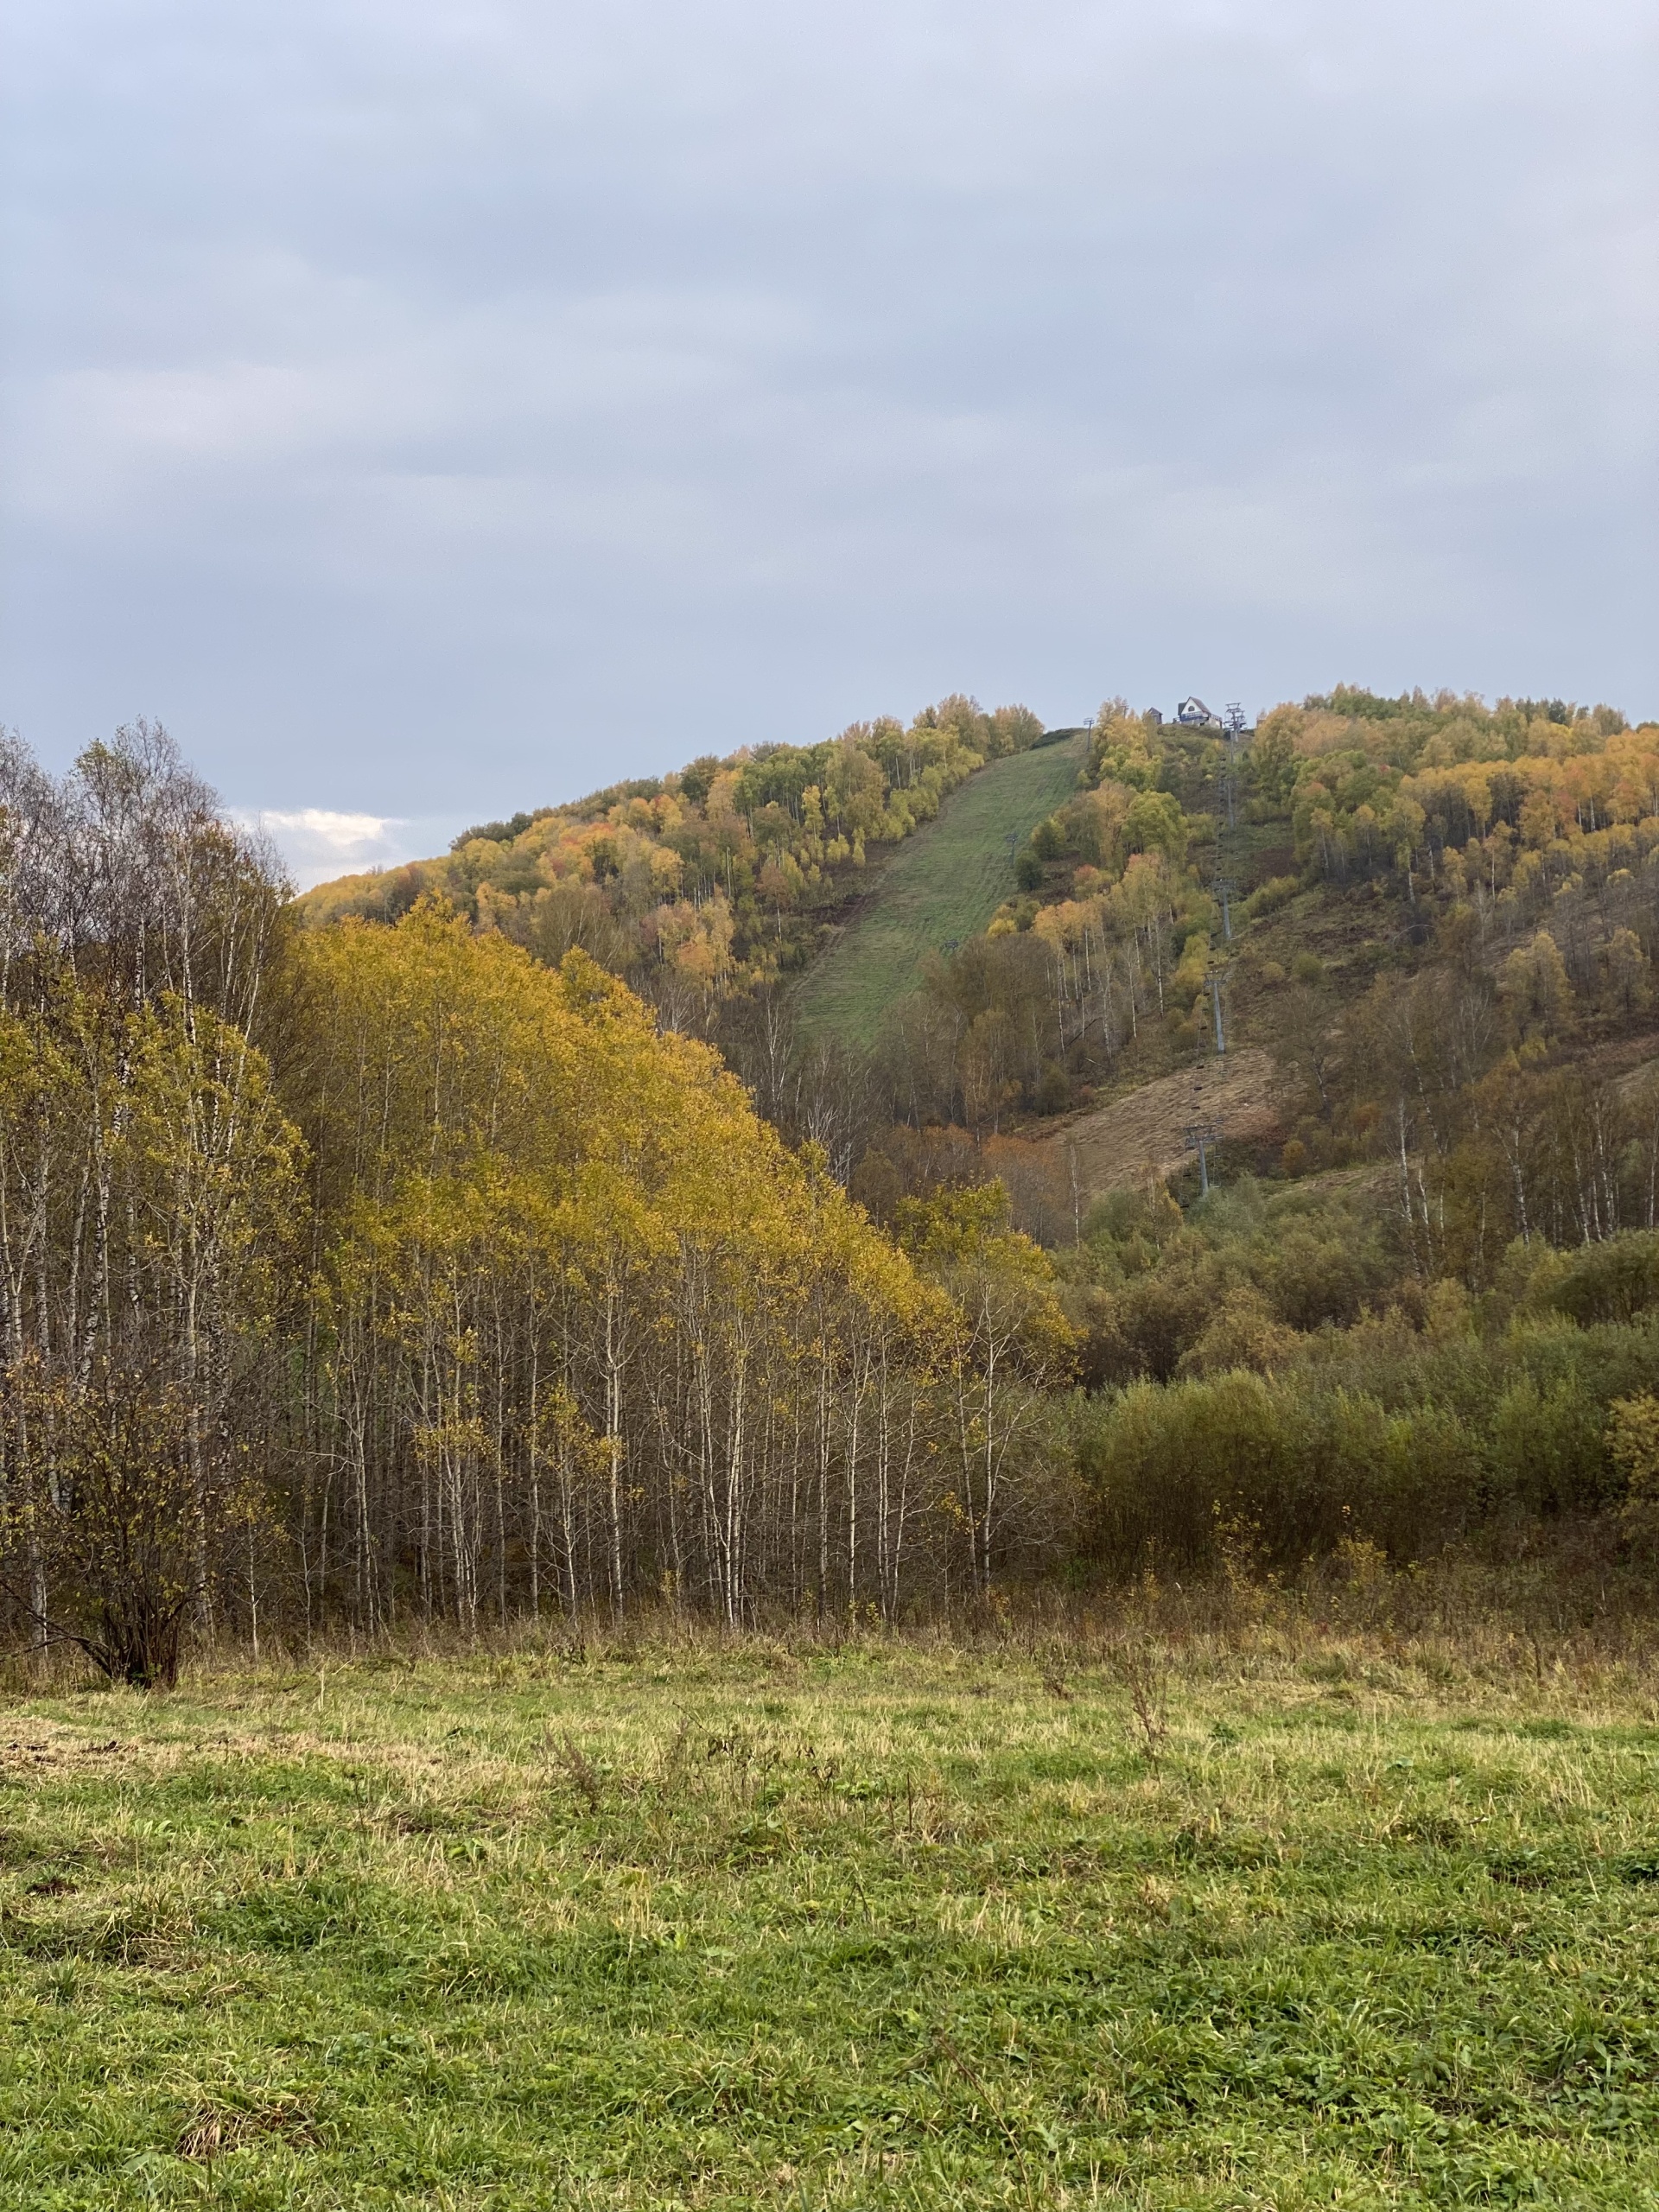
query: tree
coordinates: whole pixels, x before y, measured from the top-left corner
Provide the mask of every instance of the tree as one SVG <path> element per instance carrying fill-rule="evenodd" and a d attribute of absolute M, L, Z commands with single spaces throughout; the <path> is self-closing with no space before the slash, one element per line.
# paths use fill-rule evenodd
<path fill-rule="evenodd" d="M 1499 973 L 1498 997 L 1514 1037 L 1535 1036 L 1548 1043 L 1557 1040 L 1571 1027 L 1573 1017 L 1573 995 L 1566 966 L 1553 935 L 1540 930 L 1528 946 L 1511 951 Z"/>
<path fill-rule="evenodd" d="M 976 1590 L 986 1592 L 1003 1560 L 1011 1510 L 1007 1496 L 1010 1479 L 1020 1467 L 1020 1447 L 1033 1441 L 1044 1427 L 1040 1393 L 1044 1386 L 1071 1377 L 1079 1342 L 1056 1296 L 1053 1264 L 1032 1239 L 1010 1229 L 1007 1195 L 998 1181 L 900 1203 L 897 1223 L 901 1246 L 946 1293 L 954 1309 L 946 1370 L 954 1451 L 961 1486 L 957 1504 L 961 1523 L 969 1540 L 970 1570 Z"/>
<path fill-rule="evenodd" d="M 471 1627 L 487 1603 L 504 1617 L 552 1586 L 571 1608 L 598 1602 L 616 1612 L 665 1589 L 738 1623 L 769 1592 L 791 1602 L 899 1604 L 906 1577 L 931 1565 L 916 1536 L 932 1357 L 944 1303 L 849 1201 L 815 1150 L 792 1154 L 706 1046 L 660 1030 L 638 998 L 577 952 L 554 974 L 429 901 L 390 931 L 347 926 L 307 946 L 317 1042 L 293 1105 L 310 1139 L 321 1258 L 306 1421 L 313 1443 L 302 1535 L 316 1601 L 382 1619 L 406 1598 Z"/>
<path fill-rule="evenodd" d="M 201 1446 L 200 1410 L 166 1374 L 98 1362 L 84 1382 L 52 1375 L 33 1357 L 9 1367 L 0 1385 L 0 1430 L 8 1477 L 0 1500 L 0 1586 L 48 1643 L 67 1642 L 85 1652 L 110 1677 L 143 1688 L 169 1688 L 175 1682 L 186 1627 L 216 1580 L 232 1571 L 232 1539 L 254 1529 L 262 1503 L 224 1438 Z"/>
<path fill-rule="evenodd" d="M 1651 968 L 1637 936 L 1626 926 L 1615 931 L 1602 952 L 1604 1004 L 1629 1021 L 1646 1007 L 1651 1000 Z"/>

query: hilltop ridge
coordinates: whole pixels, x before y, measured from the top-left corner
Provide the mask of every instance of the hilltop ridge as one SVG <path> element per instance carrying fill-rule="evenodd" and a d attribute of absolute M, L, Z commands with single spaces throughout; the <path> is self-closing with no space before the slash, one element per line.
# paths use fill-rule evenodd
<path fill-rule="evenodd" d="M 804 969 L 864 888 L 866 867 L 933 820 L 947 797 L 988 764 L 1029 751 L 1045 737 L 1041 721 L 1020 705 L 983 711 L 975 701 L 956 694 L 920 711 L 906 727 L 890 716 L 851 725 L 835 739 L 809 747 L 773 743 L 697 759 L 676 774 L 620 782 L 564 805 L 542 807 L 463 831 L 447 855 L 322 884 L 295 902 L 301 921 L 314 928 L 349 915 L 391 921 L 426 893 L 442 896 L 483 929 L 498 931 L 550 965 L 578 946 L 656 1005 L 673 1027 L 709 1032 L 723 1001 L 778 985 Z"/>

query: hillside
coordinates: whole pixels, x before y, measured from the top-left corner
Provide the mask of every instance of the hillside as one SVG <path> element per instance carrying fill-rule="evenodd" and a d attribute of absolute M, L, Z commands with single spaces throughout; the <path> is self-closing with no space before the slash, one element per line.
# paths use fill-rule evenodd
<path fill-rule="evenodd" d="M 447 855 L 321 885 L 295 903 L 301 923 L 316 928 L 348 916 L 392 921 L 425 893 L 439 896 L 482 930 L 499 932 L 552 965 L 576 946 L 627 982 L 675 1027 L 714 1033 L 724 1006 L 793 980 L 837 934 L 839 922 L 893 852 L 932 821 L 949 796 L 989 767 L 1012 769 L 1044 735 L 1041 721 L 1021 706 L 982 712 L 975 701 L 956 695 L 918 712 L 907 728 L 891 716 L 852 725 L 836 739 L 807 747 L 772 743 L 695 760 L 677 774 L 623 782 L 561 806 L 543 806 L 464 831 Z M 1055 802 L 1051 765 L 1036 768 L 1037 814 Z M 975 905 L 964 926 L 981 927 L 997 901 Z M 1023 836 L 1034 816 L 1021 804 L 1009 825 Z"/>
<path fill-rule="evenodd" d="M 937 819 L 896 849 L 877 880 L 802 978 L 792 996 L 792 1010 L 804 1033 L 832 1033 L 851 1046 L 867 1049 L 876 1042 L 891 1007 L 918 986 L 927 953 L 950 953 L 988 925 L 999 908 L 1017 888 L 1015 852 L 1045 817 L 1072 794 L 1088 748 L 1079 736 L 990 763 L 944 803 Z"/>
<path fill-rule="evenodd" d="M 1509 1056 L 1527 1084 L 1588 1065 L 1612 1038 L 1643 1034 L 1654 1024 L 1653 957 L 1659 942 L 1659 730 L 1604 708 L 1339 693 L 1272 713 L 1233 750 L 1219 731 L 1177 729 L 1113 703 L 1099 717 L 1079 788 L 1039 823 L 1014 860 L 1019 888 L 891 1020 L 909 1119 L 963 1126 L 981 1140 L 1063 1116 L 1106 1183 L 1128 1178 L 1128 1158 L 1102 1159 L 1111 1128 L 1139 1156 L 1147 1139 L 1126 1121 L 1120 1102 L 1153 1084 L 1173 1102 L 1151 1149 L 1166 1162 L 1180 1122 L 1207 1118 L 1175 1103 L 1213 1061 L 1217 998 L 1230 1053 L 1251 1047 L 1272 1061 L 1274 1109 L 1224 1133 L 1260 1145 L 1276 1125 L 1285 1173 L 1344 1165 L 1376 1152 L 1389 1122 L 1443 1147 L 1453 1118 L 1428 1102 L 1491 1078 Z"/>
<path fill-rule="evenodd" d="M 884 1220 L 911 1193 L 995 1173 L 1013 1193 L 1018 1219 L 1048 1243 L 1077 1239 L 1090 1201 L 1162 1179 L 1196 1196 L 1187 1130 L 1215 1128 L 1214 1174 L 1289 1185 L 1354 1170 L 1386 1207 L 1395 1274 L 1453 1273 L 1478 1288 L 1516 1236 L 1569 1242 L 1648 1224 L 1659 1212 L 1659 1120 L 1634 1069 L 1659 1055 L 1652 964 L 1659 945 L 1659 731 L 1607 707 L 1340 690 L 1273 710 L 1236 741 L 1108 702 L 1086 737 L 1045 746 L 1034 716 L 955 698 L 899 723 L 860 724 L 818 747 L 766 747 L 471 832 L 447 859 L 322 888 L 300 904 L 312 924 L 346 912 L 391 916 L 428 888 L 551 963 L 577 944 L 631 984 L 669 1026 L 709 1037 L 786 1137 L 823 1144 L 834 1170 Z M 1229 1053 L 1214 1052 L 1218 998 Z"/>

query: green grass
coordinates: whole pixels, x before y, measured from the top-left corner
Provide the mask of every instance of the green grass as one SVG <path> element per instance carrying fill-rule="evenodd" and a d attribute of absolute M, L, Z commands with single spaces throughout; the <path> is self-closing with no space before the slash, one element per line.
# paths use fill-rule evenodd
<path fill-rule="evenodd" d="M 894 851 L 859 914 L 803 978 L 793 1000 L 798 1019 L 808 1033 L 835 1033 L 853 1046 L 874 1042 L 893 1003 L 918 986 L 925 957 L 985 929 L 999 906 L 1015 893 L 1014 852 L 1039 822 L 1074 791 L 1087 741 L 1076 739 L 991 763 L 949 798 L 937 818 Z"/>
<path fill-rule="evenodd" d="M 25 2207 L 1080 2206 L 1211 2208 L 1546 2203 L 1623 2209 L 1659 2201 L 1659 1734 L 1641 1686 L 1548 1676 L 1543 1688 L 1332 1647 L 1305 1661 L 1190 1648 L 1167 1694 L 1168 1737 L 1156 1762 L 1101 1657 L 872 1644 L 829 1650 L 684 1646 L 577 1658 L 553 1651 L 207 1676 L 153 1703 L 113 1692 L 13 1700 L 0 1726 L 0 2202 Z"/>

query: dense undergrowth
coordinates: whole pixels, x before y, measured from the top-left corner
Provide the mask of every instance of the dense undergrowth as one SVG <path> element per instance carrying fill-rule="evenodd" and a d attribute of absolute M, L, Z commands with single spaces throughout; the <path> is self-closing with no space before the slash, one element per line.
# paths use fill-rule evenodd
<path fill-rule="evenodd" d="M 1657 1469 L 1620 1441 L 1659 1378 L 1659 1236 L 1636 1230 L 1571 1251 L 1517 1244 L 1478 1298 L 1454 1278 L 1423 1283 L 1406 1264 L 1400 1237 L 1363 1185 L 1274 1188 L 1246 1180 L 1183 1212 L 1166 1192 L 1117 1194 L 1091 1213 L 1082 1241 L 1059 1262 L 1069 1304 L 1084 1325 L 1084 1367 L 1098 1389 L 1076 1401 L 1071 1431 L 1089 1518 L 1081 1553 L 1115 1573 L 1212 1567 L 1224 1558 L 1285 1570 L 1352 1538 L 1375 1544 L 1395 1560 L 1425 1560 L 1465 1541 L 1515 1556 L 1564 1523 L 1593 1524 L 1608 1561 L 1650 1557 L 1647 1500 Z"/>

